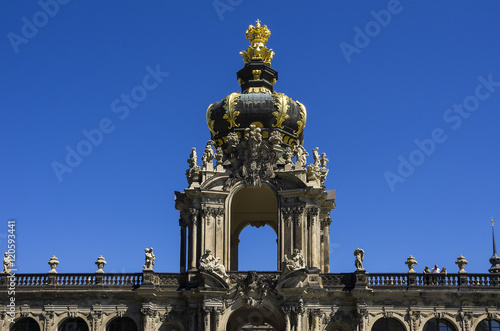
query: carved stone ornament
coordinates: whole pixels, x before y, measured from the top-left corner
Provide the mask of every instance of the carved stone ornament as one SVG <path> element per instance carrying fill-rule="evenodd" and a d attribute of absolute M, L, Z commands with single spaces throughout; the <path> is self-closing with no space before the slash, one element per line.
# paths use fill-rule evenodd
<path fill-rule="evenodd" d="M 355 265 L 358 271 L 366 270 L 363 268 L 364 256 L 364 250 L 359 248 L 356 248 L 354 252 L 355 260 Z"/>
<path fill-rule="evenodd" d="M 283 273 L 289 273 L 298 270 L 307 268 L 306 267 L 305 260 L 300 250 L 298 249 L 294 249 L 293 254 L 289 259 L 285 253 L 283 264 L 284 263 Z"/>
<path fill-rule="evenodd" d="M 457 259 L 455 263 L 456 264 L 458 265 L 459 269 L 459 273 L 466 273 L 468 272 L 464 270 L 466 264 L 467 266 L 468 262 L 465 258 L 464 256 L 460 255 Z"/>
<path fill-rule="evenodd" d="M 210 249 L 207 249 L 205 254 L 200 258 L 200 263 L 199 270 L 205 271 L 211 273 L 213 273 L 217 275 L 227 282 L 229 278 L 229 277 L 226 272 L 225 269 L 224 265 L 219 263 L 220 259 L 221 258 L 216 258 L 212 253 Z"/>
<path fill-rule="evenodd" d="M 58 258 L 56 256 L 52 256 L 49 261 L 48 264 L 50 265 L 51 269 L 48 273 L 57 273 L 56 268 L 59 263 Z"/>
<path fill-rule="evenodd" d="M 145 251 L 145 263 L 143 267 L 144 270 L 151 270 L 152 272 L 153 268 L 155 259 L 155 256 L 153 252 L 153 248 L 152 247 L 150 248 L 146 248 Z"/>
<path fill-rule="evenodd" d="M 228 143 L 231 147 L 231 175 L 223 187 L 227 189 L 238 181 L 243 180 L 246 186 L 262 186 L 262 180 L 274 178 L 278 160 L 282 154 L 274 149 L 272 144 L 278 142 L 271 140 L 269 141 L 263 140 L 261 129 L 252 124 L 249 128 L 245 129 L 244 136 L 239 145 L 236 137 L 228 135 Z M 271 133 L 271 137 L 277 137 Z"/>
<path fill-rule="evenodd" d="M 296 167 L 301 168 L 306 166 L 307 160 L 307 156 L 310 156 L 302 145 L 296 145 L 294 146 L 293 147 L 293 152 L 296 157 Z"/>
<path fill-rule="evenodd" d="M 187 161 L 189 165 L 189 169 L 187 170 L 186 171 L 186 175 L 189 186 L 190 185 L 194 182 L 199 182 L 201 178 L 201 172 L 200 174 L 201 169 L 197 164 L 197 156 L 196 149 L 197 148 L 193 147 L 189 158 Z"/>
<path fill-rule="evenodd" d="M 4 255 L 3 261 L 3 265 L 4 269 L 3 269 L 2 273 L 5 273 L 10 274 L 12 269 L 12 261 L 8 252 L 5 252 Z"/>
<path fill-rule="evenodd" d="M 211 140 L 209 140 L 206 145 L 204 153 L 202 157 L 202 168 L 205 169 L 210 168 L 210 164 L 211 165 L 213 166 L 212 162 L 214 158 L 214 155 L 212 147 L 213 141 Z"/>
<path fill-rule="evenodd" d="M 96 266 L 97 264 L 98 270 L 97 269 L 96 273 L 104 273 L 103 268 L 107 263 L 102 255 L 100 255 L 95 262 Z"/>
<path fill-rule="evenodd" d="M 412 255 L 410 255 L 405 262 L 407 265 L 409 269 L 408 273 L 415 273 L 416 271 L 414 269 L 415 265 L 419 264 L 418 263 Z"/>

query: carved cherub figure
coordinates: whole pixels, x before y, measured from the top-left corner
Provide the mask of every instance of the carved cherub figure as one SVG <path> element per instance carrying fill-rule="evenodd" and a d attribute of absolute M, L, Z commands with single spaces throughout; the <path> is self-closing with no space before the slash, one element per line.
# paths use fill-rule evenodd
<path fill-rule="evenodd" d="M 6 273 L 10 274 L 12 269 L 12 261 L 8 252 L 5 252 L 4 254 L 3 263 L 4 271 L 3 269 L 2 273 Z"/>
<path fill-rule="evenodd" d="M 155 256 L 153 252 L 153 248 L 152 247 L 150 248 L 146 248 L 145 251 L 145 265 L 143 266 L 144 270 L 153 270 L 154 262 L 155 260 Z"/>
<path fill-rule="evenodd" d="M 200 258 L 200 265 L 199 269 L 204 271 L 211 272 L 216 274 L 226 281 L 229 278 L 225 270 L 225 269 L 224 265 L 219 263 L 220 259 L 221 258 L 216 257 L 212 254 L 211 249 L 206 249 L 206 251 L 204 255 Z"/>

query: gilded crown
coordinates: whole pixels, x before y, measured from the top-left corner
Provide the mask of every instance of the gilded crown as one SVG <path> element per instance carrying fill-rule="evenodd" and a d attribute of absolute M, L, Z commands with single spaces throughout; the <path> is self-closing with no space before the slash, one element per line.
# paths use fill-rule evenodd
<path fill-rule="evenodd" d="M 266 25 L 262 26 L 260 24 L 260 19 L 259 21 L 257 18 L 255 28 L 253 25 L 249 25 L 249 26 L 245 34 L 247 39 L 249 39 L 250 43 L 252 44 L 255 42 L 261 42 L 265 44 L 270 36 L 271 34 L 270 30 L 268 29 Z"/>

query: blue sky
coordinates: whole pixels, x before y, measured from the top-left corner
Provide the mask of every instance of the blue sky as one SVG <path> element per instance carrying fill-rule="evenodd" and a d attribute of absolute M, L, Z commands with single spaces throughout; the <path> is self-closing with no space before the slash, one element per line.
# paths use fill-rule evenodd
<path fill-rule="evenodd" d="M 436 263 L 452 272 L 459 270 L 454 263 L 459 254 L 468 258 L 468 272 L 487 272 L 492 251 L 490 218 L 500 218 L 499 166 L 500 54 L 500 3 L 496 1 L 309 1 L 124 1 L 88 2 L 44 0 L 37 2 L 4 2 L 0 14 L 1 91 L 0 132 L 0 246 L 7 251 L 8 219 L 16 219 L 16 259 L 19 272 L 46 272 L 51 255 L 59 257 L 58 272 L 94 272 L 96 258 L 102 254 L 107 260 L 106 272 L 139 272 L 144 262 L 144 247 L 155 247 L 156 271 L 177 272 L 179 263 L 179 213 L 174 208 L 174 191 L 187 188 L 185 172 L 191 147 L 202 150 L 210 136 L 204 116 L 208 105 L 239 89 L 235 73 L 244 66 L 239 51 L 246 49 L 245 29 L 258 18 L 273 32 L 267 46 L 276 52 L 272 65 L 280 74 L 275 89 L 303 103 L 309 112 L 304 144 L 309 153 L 316 146 L 330 158 L 327 189 L 337 189 L 337 208 L 331 212 L 331 272 L 354 272 L 354 248 L 365 249 L 365 269 L 370 272 L 406 272 L 405 259 L 411 254 L 418 260 L 417 270 Z M 244 229 L 241 247 L 242 269 L 274 270 L 275 235 L 269 227 Z M 70 172 L 55 173 L 54 162 L 69 166 Z M 79 146 L 86 156 L 66 159 Z M 137 100 L 125 99 L 134 92 Z"/>

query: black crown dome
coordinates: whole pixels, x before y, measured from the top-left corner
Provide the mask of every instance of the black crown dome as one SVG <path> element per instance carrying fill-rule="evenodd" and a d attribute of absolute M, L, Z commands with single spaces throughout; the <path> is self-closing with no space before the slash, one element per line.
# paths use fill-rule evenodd
<path fill-rule="evenodd" d="M 223 150 L 227 145 L 227 137 L 229 133 L 234 132 L 241 138 L 244 131 L 252 125 L 261 128 L 263 139 L 268 139 L 272 131 L 278 131 L 283 137 L 283 146 L 302 145 L 304 137 L 303 131 L 306 123 L 307 115 L 306 110 L 303 104 L 290 98 L 282 93 L 275 92 L 273 87 L 278 78 L 278 72 L 271 68 L 271 62 L 274 52 L 264 46 L 271 34 L 266 25 L 261 26 L 258 19 L 256 26 L 250 25 L 245 35 L 251 42 L 246 51 L 240 52 L 245 63 L 244 67 L 237 72 L 237 78 L 241 88 L 241 92 L 234 92 L 227 96 L 221 101 L 212 103 L 207 110 L 207 124 L 211 132 L 211 137 L 217 147 L 221 146 Z"/>

